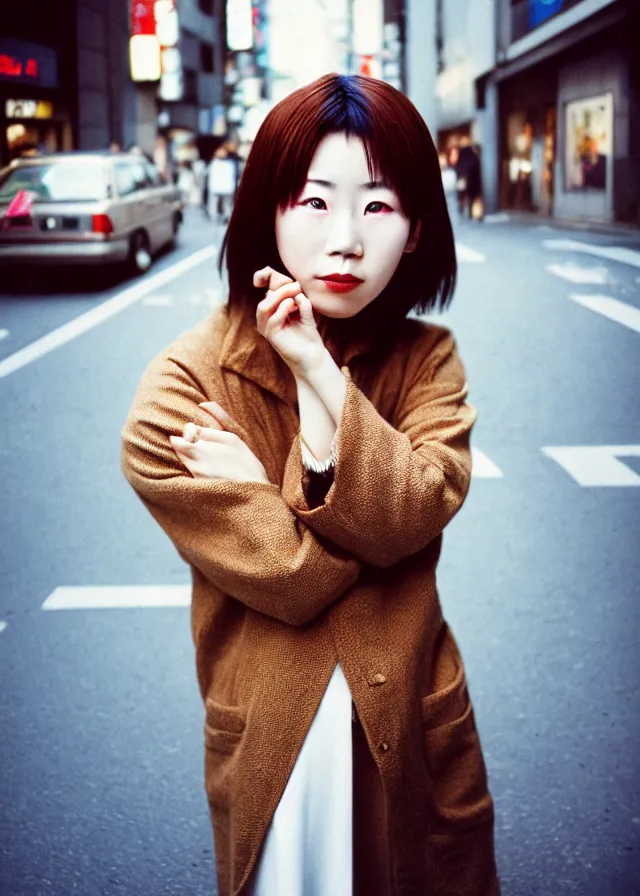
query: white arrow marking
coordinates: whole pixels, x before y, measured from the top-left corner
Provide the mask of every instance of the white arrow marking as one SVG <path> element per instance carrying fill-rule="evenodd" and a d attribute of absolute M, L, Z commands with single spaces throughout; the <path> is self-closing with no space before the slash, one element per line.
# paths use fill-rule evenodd
<path fill-rule="evenodd" d="M 626 248 L 616 247 L 606 247 L 583 243 L 571 240 L 558 240 L 550 239 L 543 241 L 543 245 L 547 248 L 554 250 L 580 252 L 615 261 L 627 264 L 640 268 L 640 252 Z"/>
<path fill-rule="evenodd" d="M 481 450 L 472 447 L 472 478 L 489 479 L 498 479 L 503 478 L 503 474 L 499 467 L 485 454 Z"/>
<path fill-rule="evenodd" d="M 633 330 L 640 333 L 640 311 L 634 307 L 610 297 L 598 295 L 585 295 L 571 294 L 570 298 L 577 303 Z"/>
<path fill-rule="evenodd" d="M 542 448 L 542 452 L 555 461 L 579 484 L 584 487 L 640 487 L 640 476 L 618 459 L 618 457 L 640 457 L 640 445 L 628 445 L 626 446 L 596 446 L 548 447 Z"/>
<path fill-rule="evenodd" d="M 485 255 L 457 241 L 455 245 L 456 249 L 456 254 L 458 262 L 467 263 L 481 263 L 486 261 Z"/>
<path fill-rule="evenodd" d="M 546 269 L 551 273 L 565 280 L 575 283 L 591 285 L 603 285 L 607 283 L 607 269 L 601 266 L 593 268 L 586 268 L 570 263 L 564 264 L 556 264 L 548 265 Z"/>
<path fill-rule="evenodd" d="M 116 586 L 80 587 L 57 587 L 42 605 L 42 610 L 69 610 L 188 607 L 191 601 L 191 587 L 186 586 Z"/>

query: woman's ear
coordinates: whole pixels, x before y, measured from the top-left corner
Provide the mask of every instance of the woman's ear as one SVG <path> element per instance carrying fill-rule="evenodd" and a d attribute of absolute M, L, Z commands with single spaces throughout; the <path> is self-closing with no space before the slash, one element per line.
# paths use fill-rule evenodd
<path fill-rule="evenodd" d="M 408 254 L 413 252 L 416 248 L 420 238 L 421 230 L 421 225 L 422 223 L 420 219 L 416 224 L 411 234 L 410 235 L 404 250 L 403 249 L 403 253 Z"/>

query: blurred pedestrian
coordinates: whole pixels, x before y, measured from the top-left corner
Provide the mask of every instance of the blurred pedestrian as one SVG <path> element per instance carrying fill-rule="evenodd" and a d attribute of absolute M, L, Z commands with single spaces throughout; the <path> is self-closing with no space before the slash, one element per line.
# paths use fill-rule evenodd
<path fill-rule="evenodd" d="M 223 247 L 229 282 L 228 304 L 170 345 L 147 369 L 124 428 L 122 462 L 126 477 L 192 569 L 192 623 L 200 688 L 205 705 L 205 780 L 214 832 L 219 896 L 355 896 L 390 896 L 405 881 L 407 892 L 457 896 L 499 896 L 493 848 L 493 807 L 460 651 L 443 616 L 435 580 L 444 529 L 463 503 L 471 478 L 470 432 L 477 416 L 467 397 L 466 374 L 450 330 L 406 315 L 449 306 L 456 278 L 455 247 L 435 147 L 423 119 L 405 96 L 385 82 L 366 77 L 328 75 L 288 95 L 268 114 L 252 145 Z"/>
<path fill-rule="evenodd" d="M 460 146 L 456 166 L 456 188 L 458 196 L 458 208 L 460 216 L 468 215 L 472 219 L 482 220 L 484 215 L 481 180 L 481 170 L 479 154 L 479 148 L 470 144 Z"/>
<path fill-rule="evenodd" d="M 209 216 L 212 220 L 226 224 L 230 218 L 238 180 L 238 157 L 234 155 L 229 145 L 225 143 L 216 150 L 209 165 L 207 173 L 207 197 Z"/>

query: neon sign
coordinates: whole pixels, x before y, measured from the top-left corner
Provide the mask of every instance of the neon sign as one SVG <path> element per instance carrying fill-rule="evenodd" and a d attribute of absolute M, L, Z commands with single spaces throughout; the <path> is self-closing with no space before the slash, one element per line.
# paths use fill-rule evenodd
<path fill-rule="evenodd" d="M 20 78 L 25 76 L 32 79 L 37 80 L 39 76 L 39 68 L 38 61 L 33 58 L 27 58 L 25 62 L 6 54 L 0 55 L 0 74 L 12 78 Z"/>
<path fill-rule="evenodd" d="M 9 38 L 0 37 L 0 81 L 37 85 L 45 87 L 58 87 L 57 56 L 54 50 L 41 44 Z"/>

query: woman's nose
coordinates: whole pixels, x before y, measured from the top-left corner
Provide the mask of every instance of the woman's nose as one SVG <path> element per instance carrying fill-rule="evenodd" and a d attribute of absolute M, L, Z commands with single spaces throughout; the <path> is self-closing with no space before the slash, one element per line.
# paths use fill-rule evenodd
<path fill-rule="evenodd" d="M 363 252 L 362 238 L 357 224 L 351 215 L 343 214 L 345 215 L 336 215 L 332 222 L 327 242 L 327 254 L 331 255 L 362 256 Z"/>

